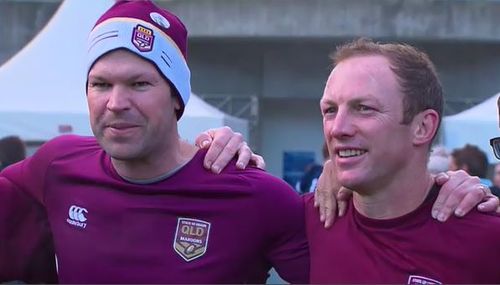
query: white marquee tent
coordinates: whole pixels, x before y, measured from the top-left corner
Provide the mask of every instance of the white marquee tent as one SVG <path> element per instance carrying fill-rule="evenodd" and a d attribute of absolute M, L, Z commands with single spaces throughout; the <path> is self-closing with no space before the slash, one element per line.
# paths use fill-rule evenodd
<path fill-rule="evenodd" d="M 449 150 L 462 147 L 466 144 L 472 144 L 477 146 L 483 150 L 488 156 L 490 164 L 497 161 L 489 144 L 489 139 L 500 135 L 498 118 L 497 101 L 500 93 L 495 95 L 483 102 L 469 109 L 454 115 L 444 117 L 442 124 L 442 133 L 443 145 Z"/>
<path fill-rule="evenodd" d="M 85 98 L 85 76 L 86 40 L 90 30 L 97 19 L 115 1 L 109 0 L 90 1 L 86 0 L 66 0 L 61 5 L 53 17 L 37 36 L 17 54 L 0 67 L 0 137 L 8 135 L 19 135 L 24 141 L 45 141 L 64 133 L 70 133 L 82 135 L 92 135 L 89 124 L 87 104 Z M 248 121 L 230 116 L 209 105 L 193 94 L 181 119 L 179 130 L 182 137 L 192 142 L 195 135 L 206 129 L 227 125 L 240 132 L 248 139 Z"/>

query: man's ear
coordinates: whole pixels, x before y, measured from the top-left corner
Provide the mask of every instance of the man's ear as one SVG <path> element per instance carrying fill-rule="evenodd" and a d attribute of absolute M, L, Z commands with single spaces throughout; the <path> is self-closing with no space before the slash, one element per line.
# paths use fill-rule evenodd
<path fill-rule="evenodd" d="M 174 110 L 176 111 L 176 113 L 181 110 L 181 106 L 182 106 L 180 101 L 180 97 L 175 94 L 172 94 Z"/>
<path fill-rule="evenodd" d="M 413 140 L 414 145 L 418 145 L 427 144 L 431 143 L 437 131 L 439 122 L 439 116 L 436 110 L 428 109 L 421 112 L 415 116 L 412 122 Z"/>

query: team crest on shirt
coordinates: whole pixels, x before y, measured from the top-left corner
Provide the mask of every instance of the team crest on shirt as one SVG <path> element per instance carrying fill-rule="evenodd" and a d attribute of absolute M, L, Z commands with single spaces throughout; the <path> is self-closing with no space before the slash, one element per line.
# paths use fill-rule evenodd
<path fill-rule="evenodd" d="M 176 233 L 173 246 L 176 253 L 182 257 L 185 261 L 189 262 L 204 255 L 206 252 L 208 245 L 210 227 L 210 223 L 202 220 L 187 218 L 183 218 L 179 217 L 177 221 Z"/>
<path fill-rule="evenodd" d="M 412 285 L 427 285 L 442 284 L 442 283 L 436 280 L 429 278 L 421 276 L 415 275 L 410 275 L 408 279 L 408 280 L 407 284 Z"/>
<path fill-rule="evenodd" d="M 154 41 L 154 37 L 153 30 L 138 24 L 133 30 L 132 37 L 132 42 L 137 49 L 142 52 L 148 52 L 152 50 Z"/>

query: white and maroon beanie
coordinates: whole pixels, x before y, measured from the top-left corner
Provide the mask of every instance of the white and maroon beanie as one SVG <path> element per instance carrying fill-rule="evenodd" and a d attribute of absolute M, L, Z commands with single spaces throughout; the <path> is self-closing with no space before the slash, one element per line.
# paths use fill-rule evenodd
<path fill-rule="evenodd" d="M 181 110 L 176 114 L 179 120 L 187 103 L 191 92 L 190 81 L 190 71 L 186 61 L 187 57 L 187 31 L 184 25 L 177 16 L 166 10 L 159 7 L 149 0 L 122 0 L 117 2 L 99 18 L 89 36 L 88 45 L 87 75 L 95 62 L 102 56 L 111 51 L 122 48 L 126 49 L 149 61 L 154 64 L 175 90 L 181 102 Z"/>

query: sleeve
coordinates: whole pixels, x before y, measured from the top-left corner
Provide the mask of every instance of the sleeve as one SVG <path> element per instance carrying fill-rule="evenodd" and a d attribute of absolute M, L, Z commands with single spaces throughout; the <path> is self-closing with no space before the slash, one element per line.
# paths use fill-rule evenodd
<path fill-rule="evenodd" d="M 0 282 L 19 281 L 30 283 L 57 283 L 57 277 L 55 259 L 55 252 L 47 214 L 43 205 L 43 183 L 48 163 L 44 163 L 43 155 L 35 155 L 17 164 L 10 166 L 0 173 Z"/>
<path fill-rule="evenodd" d="M 36 201 L 7 180 L 5 177 L 0 177 L 0 282 L 12 281 L 16 280 L 31 283 L 57 283 L 55 265 L 55 255 L 52 240 L 46 215 L 44 210 Z"/>
<path fill-rule="evenodd" d="M 309 267 L 310 265 L 308 245 L 305 230 L 304 208 L 302 198 L 286 183 L 274 177 L 271 180 L 267 179 L 260 180 L 271 183 L 261 184 L 267 194 L 264 203 L 266 210 L 262 211 L 266 216 L 266 229 L 271 237 L 268 250 L 268 258 L 275 269 L 282 278 L 291 283 L 297 283 L 304 284 L 309 282 Z"/>

